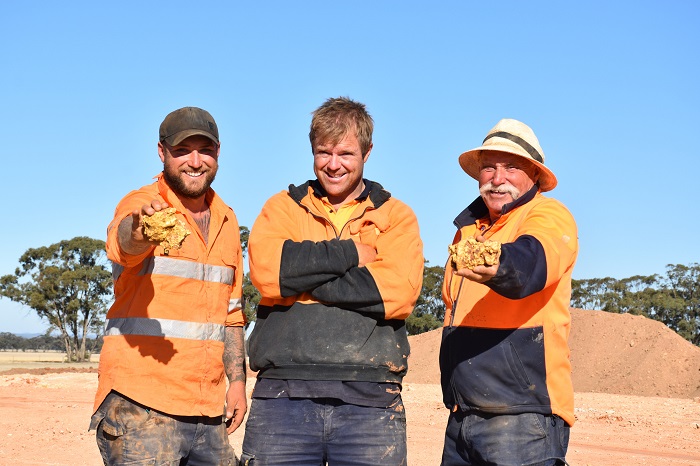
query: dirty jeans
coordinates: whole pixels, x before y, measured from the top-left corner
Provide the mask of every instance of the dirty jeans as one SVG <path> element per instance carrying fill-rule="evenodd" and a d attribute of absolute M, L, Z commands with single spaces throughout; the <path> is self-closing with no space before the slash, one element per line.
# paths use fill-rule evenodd
<path fill-rule="evenodd" d="M 511 415 L 500 414 L 468 413 L 457 411 L 450 414 L 446 430 L 442 461 L 441 466 L 466 466 L 485 465 L 512 466 L 551 466 L 568 464 L 564 460 L 568 446 L 570 428 L 561 417 L 531 413 Z"/>
<path fill-rule="evenodd" d="M 186 466 L 237 465 L 237 459 L 232 448 L 229 444 L 223 417 L 185 416 L 172 416 L 149 409 L 113 391 L 106 398 L 92 417 L 90 430 L 96 429 L 97 443 L 105 465 L 173 465 Z"/>
<path fill-rule="evenodd" d="M 249 412 L 241 455 L 241 466 L 302 465 L 317 466 L 326 464 L 330 466 L 359 465 L 375 466 L 380 465 L 393 466 L 406 465 L 406 421 L 404 407 L 399 397 L 395 406 L 387 408 L 366 407 L 348 404 L 332 399 L 295 399 L 283 398 L 273 399 L 253 398 Z"/>

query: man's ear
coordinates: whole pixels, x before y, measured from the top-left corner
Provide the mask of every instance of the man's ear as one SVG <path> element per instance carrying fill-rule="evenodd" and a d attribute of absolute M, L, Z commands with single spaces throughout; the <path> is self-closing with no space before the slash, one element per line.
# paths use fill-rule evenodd
<path fill-rule="evenodd" d="M 370 154 L 373 147 L 373 143 L 370 143 L 369 149 L 368 149 L 366 153 L 363 157 L 363 162 L 365 162 L 366 163 L 368 159 Z"/>
<path fill-rule="evenodd" d="M 164 164 L 165 156 L 165 148 L 162 142 L 159 141 L 158 144 L 158 152 L 161 162 L 163 162 Z"/>
<path fill-rule="evenodd" d="M 541 172 L 540 168 L 533 164 L 533 168 L 531 173 L 531 180 L 536 184 L 538 183 L 541 173 Z"/>

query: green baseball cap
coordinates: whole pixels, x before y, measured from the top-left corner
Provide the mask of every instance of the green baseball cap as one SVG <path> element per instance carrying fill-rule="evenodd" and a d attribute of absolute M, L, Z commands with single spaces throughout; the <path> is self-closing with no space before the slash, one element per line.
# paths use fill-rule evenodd
<path fill-rule="evenodd" d="M 159 140 L 167 142 L 171 146 L 177 145 L 190 136 L 201 135 L 207 137 L 219 145 L 219 139 L 218 128 L 214 119 L 209 112 L 197 107 L 185 107 L 174 111 L 167 115 L 160 126 L 159 133 Z"/>

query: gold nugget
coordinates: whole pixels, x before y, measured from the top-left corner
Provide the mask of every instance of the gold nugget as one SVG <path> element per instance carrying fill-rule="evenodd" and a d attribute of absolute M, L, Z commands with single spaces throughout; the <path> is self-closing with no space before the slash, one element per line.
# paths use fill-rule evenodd
<path fill-rule="evenodd" d="M 144 235 L 148 240 L 159 242 L 163 248 L 166 255 L 168 254 L 170 249 L 179 249 L 186 236 L 190 234 L 184 222 L 175 216 L 176 209 L 172 207 L 156 212 L 150 216 L 143 216 L 141 220 Z"/>
<path fill-rule="evenodd" d="M 493 265 L 497 263 L 501 252 L 501 245 L 498 241 L 487 240 L 482 243 L 471 237 L 449 246 L 448 249 L 453 266 L 458 270 L 464 268 L 472 269 L 479 265 Z"/>

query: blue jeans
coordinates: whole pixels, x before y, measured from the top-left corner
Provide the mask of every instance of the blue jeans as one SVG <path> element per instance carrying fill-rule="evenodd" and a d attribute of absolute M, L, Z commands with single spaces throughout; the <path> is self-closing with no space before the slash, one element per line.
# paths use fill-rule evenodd
<path fill-rule="evenodd" d="M 106 398 L 92 417 L 90 430 L 96 429 L 97 443 L 105 465 L 139 465 L 186 466 L 237 465 L 237 459 L 229 443 L 223 418 L 223 404 L 222 417 L 184 416 L 172 416 L 152 410 L 127 398 L 116 392 L 111 392 Z"/>
<path fill-rule="evenodd" d="M 403 403 L 399 400 L 397 404 L 388 408 L 367 407 L 348 404 L 332 399 L 295 399 L 285 398 L 271 399 L 253 398 L 246 425 L 241 457 L 241 466 L 269 466 L 273 465 L 308 466 L 377 465 L 397 466 L 406 464 L 406 421 Z"/>
<path fill-rule="evenodd" d="M 568 446 L 570 428 L 560 417 L 529 413 L 509 415 L 466 413 L 459 411 L 450 413 L 447 426 L 441 466 L 469 466 L 482 465 L 505 466 L 550 466 L 566 464 L 565 457 Z"/>

